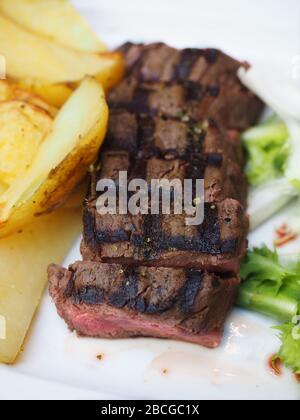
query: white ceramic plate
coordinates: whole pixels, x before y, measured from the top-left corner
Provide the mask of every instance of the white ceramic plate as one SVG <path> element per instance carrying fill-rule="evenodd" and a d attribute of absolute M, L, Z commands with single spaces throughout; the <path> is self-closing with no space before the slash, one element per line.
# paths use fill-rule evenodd
<path fill-rule="evenodd" d="M 275 377 L 268 368 L 268 358 L 278 350 L 279 342 L 271 326 L 275 324 L 269 319 L 237 309 L 232 314 L 227 323 L 225 336 L 222 347 L 212 351 L 193 345 L 169 341 L 145 339 L 119 341 L 80 339 L 68 332 L 64 322 L 57 316 L 54 306 L 46 294 L 23 354 L 18 363 L 12 367 L 0 366 L 0 399 L 232 399 L 300 399 L 300 388 L 290 372 L 285 371 L 282 377 Z M 126 40 L 141 41 L 163 40 L 177 46 L 217 46 L 241 59 L 252 61 L 266 60 L 271 63 L 289 65 L 298 48 L 299 0 L 263 0 L 248 2 L 237 0 L 184 0 L 154 0 L 147 2 L 132 0 L 88 0 L 80 1 L 74 1 L 99 34 L 112 48 Z M 271 245 L 274 238 L 274 229 L 289 219 L 291 208 L 283 212 L 250 236 L 251 245 L 258 245 L 264 242 Z M 80 237 L 67 258 L 66 265 L 80 258 L 79 247 Z M 294 243 L 283 251 L 300 251 L 300 243 Z M 96 357 L 100 354 L 104 356 L 100 362 Z"/>

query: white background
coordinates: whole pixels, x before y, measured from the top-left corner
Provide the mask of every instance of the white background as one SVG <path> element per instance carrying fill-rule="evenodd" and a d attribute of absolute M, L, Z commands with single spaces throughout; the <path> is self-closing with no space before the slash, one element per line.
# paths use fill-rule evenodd
<path fill-rule="evenodd" d="M 149 1 L 135 0 L 74 0 L 74 4 L 80 6 L 83 13 L 87 16 L 97 33 L 113 47 L 125 41 L 125 39 L 139 41 L 163 40 L 181 47 L 192 46 L 199 47 L 206 46 L 218 47 L 240 57 L 266 59 L 289 59 L 293 55 L 300 52 L 300 0 L 153 0 Z M 99 14 L 95 15 L 95 6 L 99 10 Z"/>

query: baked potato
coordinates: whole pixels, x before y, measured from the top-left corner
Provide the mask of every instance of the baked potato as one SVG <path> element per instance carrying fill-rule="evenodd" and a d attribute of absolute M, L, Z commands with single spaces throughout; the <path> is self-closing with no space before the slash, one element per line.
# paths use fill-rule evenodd
<path fill-rule="evenodd" d="M 68 0 L 0 0 L 0 12 L 18 24 L 30 31 L 70 48 L 83 51 L 96 52 L 106 51 L 107 47 L 96 35 L 85 20 L 80 15 Z"/>
<path fill-rule="evenodd" d="M 0 363 L 10 364 L 14 362 L 21 351 L 23 343 L 44 291 L 47 280 L 47 265 L 53 261 L 62 263 L 70 248 L 79 235 L 81 228 L 81 210 L 66 210 L 60 209 L 49 215 L 40 217 L 35 222 L 24 229 L 22 233 L 17 233 L 7 238 L 0 239 Z"/>
<path fill-rule="evenodd" d="M 75 187 L 84 177 L 90 166 L 95 160 L 106 133 L 108 118 L 108 109 L 105 99 L 105 94 L 101 86 L 95 79 L 88 77 L 81 84 L 65 104 L 52 121 L 46 111 L 24 102 L 20 105 L 18 101 L 9 102 L 9 109 L 16 117 L 10 117 L 11 123 L 7 124 L 7 113 L 3 114 L 3 128 L 0 127 L 0 153 L 7 159 L 0 158 L 1 163 L 0 170 L 6 175 L 1 177 L 2 181 L 0 199 L 0 237 L 4 237 L 21 229 L 32 221 L 35 217 L 51 211 L 61 204 Z M 11 140 L 15 134 L 17 112 L 23 113 L 25 109 L 29 116 L 28 129 L 22 130 L 23 125 L 17 122 L 20 126 L 20 133 L 16 142 L 23 146 L 16 150 L 16 144 Z M 36 132 L 33 137 L 31 124 L 35 125 Z M 2 106 L 7 107 L 7 103 L 3 102 Z M 0 120 L 1 118 L 1 103 L 0 105 Z M 20 167 L 21 160 L 25 161 Z M 5 135 L 11 131 L 12 135 Z M 4 133 L 1 139 L 2 128 Z"/>
<path fill-rule="evenodd" d="M 0 14 L 0 54 L 5 57 L 7 76 L 19 83 L 21 87 L 28 87 L 53 105 L 57 106 L 62 105 L 82 79 L 87 75 L 94 76 L 103 86 L 105 90 L 115 85 L 123 75 L 124 67 L 123 56 L 118 53 L 95 53 L 75 50 L 64 46 L 49 39 L 26 30 L 5 16 Z"/>

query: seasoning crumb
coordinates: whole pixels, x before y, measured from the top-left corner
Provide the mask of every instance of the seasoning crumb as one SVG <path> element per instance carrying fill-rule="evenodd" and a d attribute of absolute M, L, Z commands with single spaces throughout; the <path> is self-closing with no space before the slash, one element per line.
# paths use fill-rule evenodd
<path fill-rule="evenodd" d="M 209 120 L 208 122 L 207 120 L 203 122 L 202 126 L 204 130 L 208 130 L 210 126 Z"/>
<path fill-rule="evenodd" d="M 102 361 L 104 359 L 104 355 L 102 354 L 100 354 L 96 356 L 97 360 Z"/>
<path fill-rule="evenodd" d="M 199 124 L 196 124 L 193 128 L 195 134 L 201 135 L 203 132 L 203 127 L 201 123 L 197 123 Z"/>
<path fill-rule="evenodd" d="M 182 122 L 184 123 L 188 123 L 190 121 L 190 117 L 188 115 L 184 115 L 182 118 Z"/>
<path fill-rule="evenodd" d="M 169 372 L 169 370 L 165 368 L 165 369 L 162 370 L 163 375 L 167 375 Z"/>

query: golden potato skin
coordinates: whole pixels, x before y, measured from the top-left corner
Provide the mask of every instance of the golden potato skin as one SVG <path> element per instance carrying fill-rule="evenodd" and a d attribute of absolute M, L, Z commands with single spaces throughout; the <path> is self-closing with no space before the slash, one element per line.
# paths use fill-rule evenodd
<path fill-rule="evenodd" d="M 22 175 L 31 162 L 43 140 L 51 132 L 54 117 L 57 113 L 57 109 L 51 106 L 42 100 L 37 96 L 20 88 L 11 81 L 5 80 L 0 80 L 0 195 L 8 189 L 12 182 Z"/>
<path fill-rule="evenodd" d="M 44 110 L 52 117 L 56 116 L 58 109 L 49 102 L 47 100 L 43 100 L 41 95 L 39 95 L 37 91 L 35 94 L 34 90 L 29 88 L 25 83 L 21 83 L 8 79 L 4 80 L 0 80 L 0 102 L 16 100 L 22 101 L 29 104 L 33 105 L 39 108 Z"/>
<path fill-rule="evenodd" d="M 87 78 L 86 83 L 96 89 L 97 102 L 98 106 L 97 115 L 99 114 L 97 121 L 80 140 L 75 147 L 63 160 L 59 165 L 50 172 L 47 178 L 31 198 L 15 207 L 11 209 L 8 219 L 0 223 L 0 238 L 7 236 L 19 230 L 31 222 L 36 217 L 51 211 L 60 205 L 80 182 L 85 176 L 88 171 L 91 164 L 96 160 L 99 149 L 105 137 L 107 129 L 109 112 L 104 93 L 101 87 L 97 81 Z M 90 98 L 84 96 L 84 90 L 82 99 L 85 101 L 82 111 L 84 115 L 90 111 L 86 107 Z M 69 115 L 72 115 L 72 109 L 68 108 Z M 82 133 L 77 133 L 78 139 Z M 92 101 L 93 112 L 95 105 Z"/>
<path fill-rule="evenodd" d="M 10 101 L 0 102 L 0 183 L 5 184 L 9 186 L 26 171 L 27 166 L 30 165 L 39 147 L 50 132 L 53 124 L 53 119 L 49 113 L 44 109 L 30 103 L 15 99 Z"/>
<path fill-rule="evenodd" d="M 65 102 L 69 99 L 73 92 L 76 88 L 77 84 L 72 83 L 60 84 L 46 84 L 38 81 L 34 82 L 33 81 L 29 82 L 23 81 L 19 81 L 20 86 L 21 86 L 37 95 L 49 104 L 57 108 L 61 108 Z"/>

